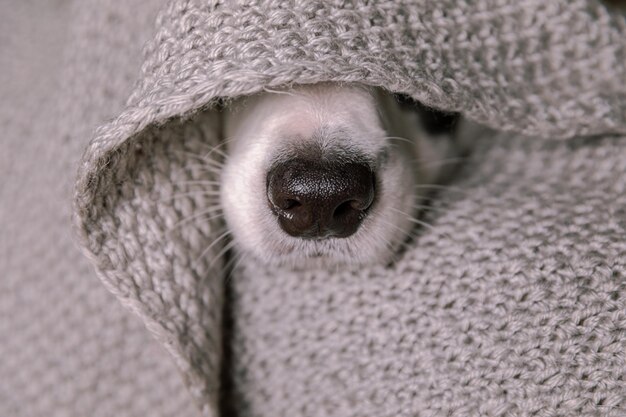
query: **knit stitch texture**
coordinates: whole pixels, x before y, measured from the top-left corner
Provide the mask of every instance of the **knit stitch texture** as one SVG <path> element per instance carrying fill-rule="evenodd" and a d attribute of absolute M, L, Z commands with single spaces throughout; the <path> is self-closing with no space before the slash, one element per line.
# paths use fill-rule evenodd
<path fill-rule="evenodd" d="M 100 128 L 85 152 L 75 189 L 75 225 L 83 247 L 108 289 L 140 316 L 173 357 L 206 416 L 217 416 L 220 390 L 224 412 L 245 416 L 439 416 L 624 415 L 626 326 L 624 216 L 626 105 L 626 19 L 597 0 L 365 1 L 221 1 L 175 0 L 159 15 L 155 37 L 147 44 L 142 72 L 122 114 Z M 239 266 L 224 304 L 224 274 L 219 245 L 209 246 L 223 234 L 222 224 L 196 216 L 209 203 L 197 181 L 216 181 L 216 176 L 199 168 L 194 156 L 219 143 L 219 119 L 211 107 L 220 99 L 252 94 L 271 88 L 324 81 L 357 82 L 405 93 L 433 107 L 461 112 L 469 118 L 508 133 L 481 141 L 459 185 L 465 192 L 442 194 L 440 210 L 432 215 L 433 229 L 422 230 L 395 264 L 354 271 L 265 271 L 253 261 Z M 223 309 L 227 312 L 227 333 L 223 334 Z"/>
<path fill-rule="evenodd" d="M 150 36 L 157 12 L 162 6 L 158 1 L 128 0 L 121 9 L 117 0 L 23 0 L 0 2 L 0 260 L 0 417 L 196 417 L 200 415 L 167 351 L 157 343 L 139 318 L 129 313 L 101 283 L 73 239 L 71 224 L 71 200 L 78 162 L 95 126 L 121 110 L 141 64 L 140 48 Z"/>

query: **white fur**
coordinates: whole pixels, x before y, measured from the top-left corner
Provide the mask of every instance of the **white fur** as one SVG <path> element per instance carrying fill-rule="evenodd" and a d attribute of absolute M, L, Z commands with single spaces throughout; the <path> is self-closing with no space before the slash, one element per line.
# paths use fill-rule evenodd
<path fill-rule="evenodd" d="M 368 264 L 388 261 L 412 228 L 411 216 L 415 215 L 414 207 L 416 203 L 415 185 L 419 182 L 430 182 L 436 174 L 436 164 L 432 165 L 415 163 L 417 159 L 442 159 L 441 151 L 437 151 L 422 134 L 415 114 L 400 109 L 391 95 L 379 90 L 356 85 L 318 84 L 310 86 L 299 86 L 285 91 L 267 92 L 235 101 L 225 114 L 224 125 L 229 155 L 222 173 L 221 184 L 221 201 L 228 226 L 232 232 L 237 249 L 268 263 L 295 266 L 331 266 L 339 264 Z M 315 141 L 321 148 L 329 150 L 338 145 L 350 149 L 354 149 L 380 162 L 375 172 L 380 182 L 375 203 L 355 234 L 345 238 L 331 238 L 323 240 L 307 240 L 287 235 L 280 227 L 275 216 L 270 209 L 266 192 L 266 175 L 278 152 L 296 143 L 305 143 Z M 386 139 L 391 136 L 405 138 L 412 142 L 396 139 Z M 386 162 L 382 163 L 383 152 L 387 154 Z"/>

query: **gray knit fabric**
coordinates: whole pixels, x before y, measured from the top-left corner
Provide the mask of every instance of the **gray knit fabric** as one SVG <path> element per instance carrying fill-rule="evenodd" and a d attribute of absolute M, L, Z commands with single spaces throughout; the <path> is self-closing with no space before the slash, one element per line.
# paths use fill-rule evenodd
<path fill-rule="evenodd" d="M 95 125 L 119 112 L 140 66 L 140 48 L 150 34 L 160 1 L 125 0 L 125 8 L 119 8 L 120 1 L 86 0 L 73 1 L 61 0 L 7 0 L 0 3 L 0 417 L 190 417 L 200 415 L 182 381 L 170 355 L 157 343 L 139 319 L 124 309 L 102 285 L 72 238 L 71 217 L 71 199 L 76 170 L 83 150 Z"/>
<path fill-rule="evenodd" d="M 255 265 L 246 265 L 233 277 L 229 312 L 232 317 L 227 404 L 236 409 L 238 416 L 339 416 L 343 417 L 454 416 L 626 416 L 626 142 L 624 137 L 553 143 L 505 135 L 482 145 L 463 173 L 465 179 L 454 184 L 457 188 L 441 195 L 433 213 L 426 219 L 435 229 L 420 232 L 409 250 L 392 266 L 343 273 L 266 271 Z"/>
<path fill-rule="evenodd" d="M 205 415 L 217 416 L 220 389 L 225 413 L 246 416 L 426 416 L 625 415 L 626 293 L 624 289 L 624 214 L 626 106 L 626 19 L 596 0 L 366 1 L 174 1 L 160 15 L 155 36 L 148 45 L 139 81 L 120 115 L 98 129 L 82 160 L 75 195 L 75 224 L 81 243 L 107 288 L 140 317 L 170 352 Z M 483 138 L 458 187 L 465 191 L 440 195 L 441 207 L 429 217 L 435 228 L 421 231 L 395 264 L 354 271 L 267 271 L 252 262 L 238 267 L 225 304 L 223 264 L 210 261 L 221 249 L 204 250 L 223 232 L 222 225 L 196 215 L 209 203 L 196 182 L 217 179 L 198 166 L 197 155 L 219 142 L 219 119 L 210 106 L 219 98 L 256 93 L 268 87 L 326 81 L 359 82 L 405 93 L 429 105 L 455 111 L 507 133 L 498 138 Z M 228 313 L 228 333 L 223 334 L 223 306 Z M 603 136 L 586 140 L 573 138 L 587 135 Z"/>

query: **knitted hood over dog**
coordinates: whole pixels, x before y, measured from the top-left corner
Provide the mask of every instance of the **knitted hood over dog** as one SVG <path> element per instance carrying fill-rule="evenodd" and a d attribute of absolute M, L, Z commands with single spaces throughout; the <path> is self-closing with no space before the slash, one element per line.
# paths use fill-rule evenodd
<path fill-rule="evenodd" d="M 120 116 L 100 127 L 85 152 L 76 184 L 75 221 L 82 245 L 107 288 L 141 318 L 172 355 L 206 416 L 217 416 L 220 397 L 242 415 L 529 415 L 538 410 L 563 410 L 564 415 L 589 412 L 612 416 L 624 411 L 625 314 L 623 200 L 626 146 L 618 137 L 626 132 L 626 18 L 597 0 L 483 0 L 479 1 L 363 0 L 269 0 L 259 1 L 174 0 L 160 13 L 137 84 Z M 213 106 L 221 100 L 287 86 L 325 81 L 362 83 L 409 95 L 431 107 L 461 112 L 468 118 L 507 133 L 483 150 L 463 185 L 470 194 L 445 196 L 451 215 L 434 221 L 434 229 L 412 242 L 397 265 L 343 273 L 268 271 L 248 265 L 238 267 L 231 302 L 224 304 L 224 262 L 220 245 L 210 245 L 224 233 L 223 224 L 202 216 L 212 197 L 200 193 L 202 181 L 217 181 L 217 174 L 203 170 L 198 158 L 220 142 L 220 118 Z M 229 340 L 223 336 L 223 309 L 229 310 Z M 367 333 L 377 326 L 391 326 L 395 334 Z M 227 375 L 225 393 L 220 396 L 222 370 Z M 588 141 L 570 138 L 593 135 L 603 137 Z M 358 316 L 374 318 L 359 325 Z"/>

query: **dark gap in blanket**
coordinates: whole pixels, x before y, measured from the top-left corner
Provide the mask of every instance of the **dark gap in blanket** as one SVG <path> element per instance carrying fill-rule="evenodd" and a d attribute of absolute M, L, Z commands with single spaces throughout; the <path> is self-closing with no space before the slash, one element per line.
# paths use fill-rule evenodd
<path fill-rule="evenodd" d="M 233 286 L 233 268 L 232 266 L 224 273 L 224 301 L 222 315 L 222 338 L 223 356 L 221 361 L 220 378 L 219 413 L 220 417 L 236 417 L 249 414 L 244 411 L 245 405 L 237 393 L 234 371 L 234 357 L 235 353 L 233 349 L 235 341 L 235 319 L 234 312 L 237 311 L 237 299 L 235 290 Z M 230 249 L 225 255 L 224 265 L 231 265 L 232 256 L 236 256 Z"/>

